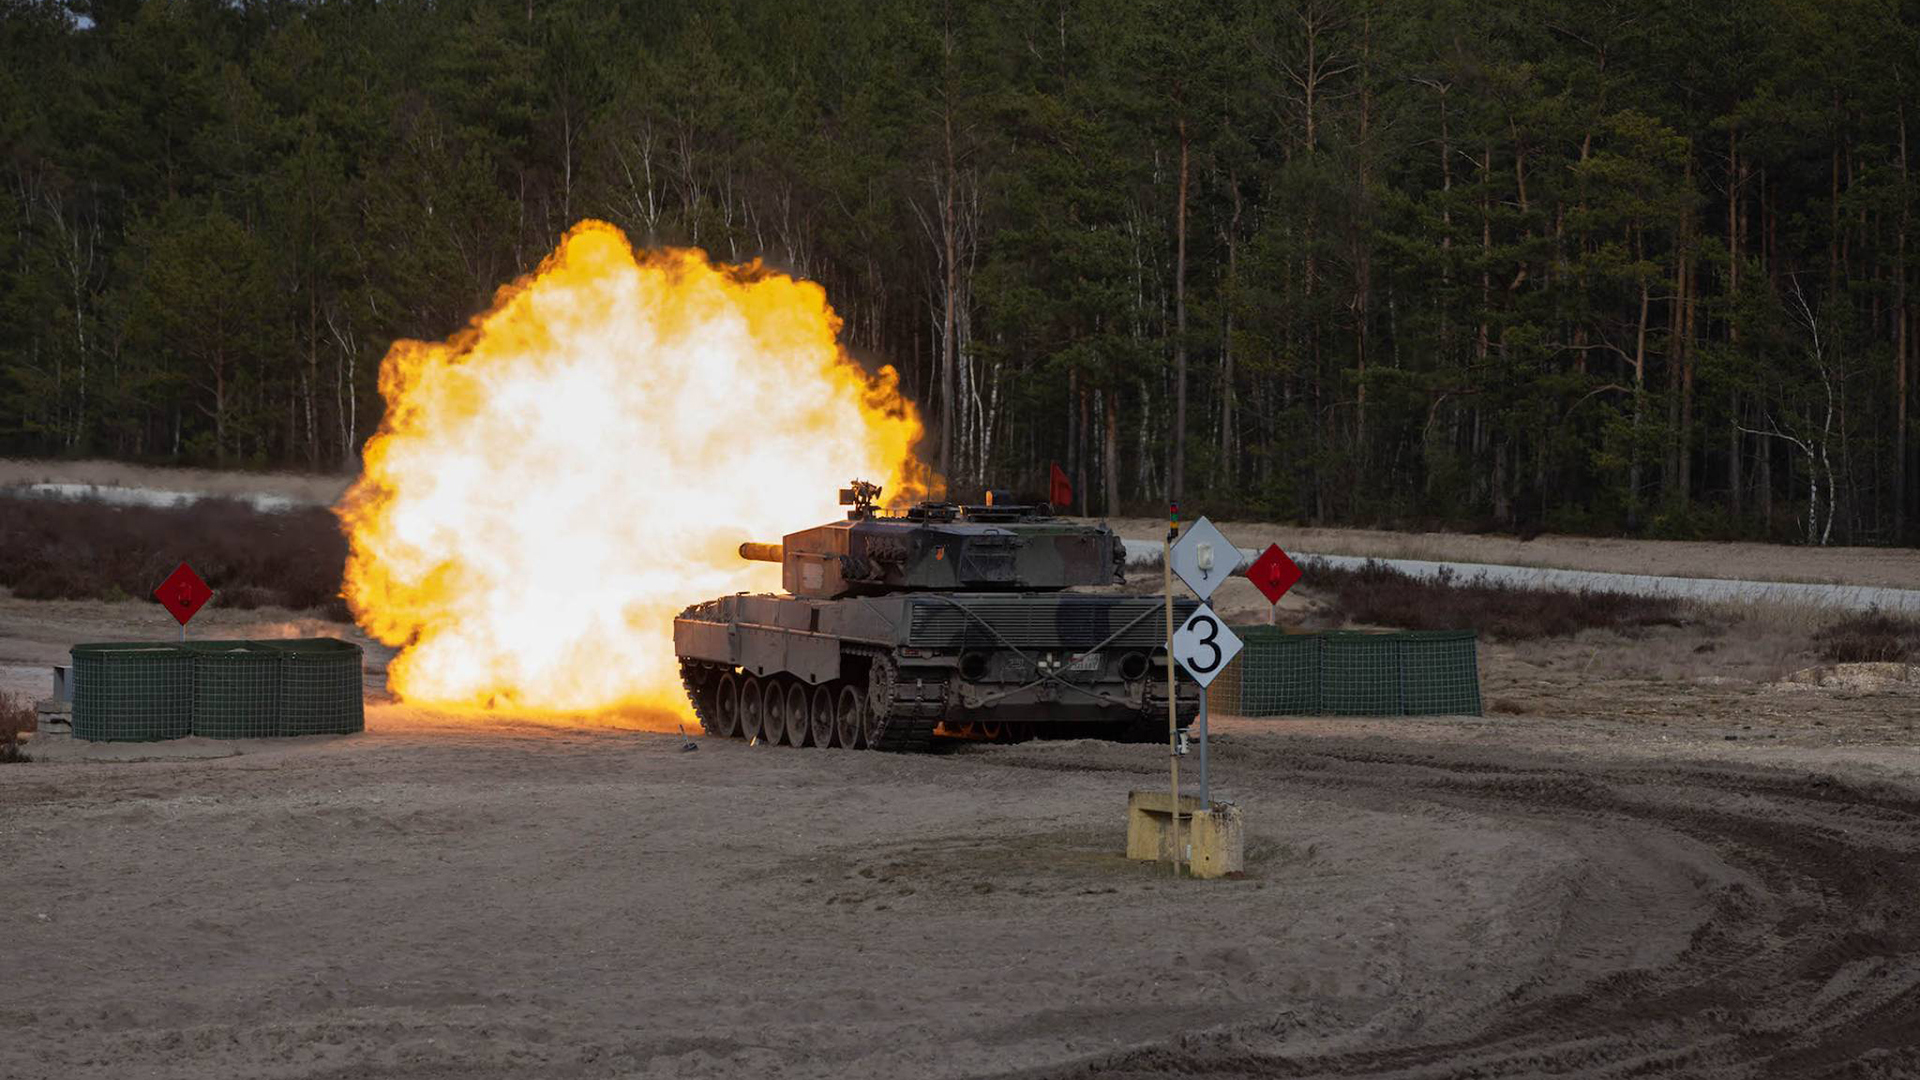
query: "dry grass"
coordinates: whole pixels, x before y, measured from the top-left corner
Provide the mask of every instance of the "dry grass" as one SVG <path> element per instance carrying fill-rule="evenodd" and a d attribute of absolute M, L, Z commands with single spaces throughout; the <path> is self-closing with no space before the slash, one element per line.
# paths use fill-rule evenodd
<path fill-rule="evenodd" d="M 1832 663 L 1870 663 L 1883 662 L 1902 663 L 1920 654 L 1920 619 L 1872 611 L 1845 616 L 1815 632 L 1814 639 L 1820 648 L 1820 659 Z"/>
<path fill-rule="evenodd" d="M 23 696 L 0 692 L 0 764 L 26 762 L 31 760 L 30 756 L 20 748 L 19 735 L 35 731 L 37 727 L 37 714 L 31 702 Z"/>
<path fill-rule="evenodd" d="M 9 498 L 0 517 L 0 584 L 22 599 L 143 599 L 182 561 L 188 562 L 218 593 L 216 602 L 225 607 L 247 609 L 273 605 L 297 611 L 318 610 L 336 619 L 347 616 L 338 595 L 347 546 L 331 512 L 319 506 L 265 514 L 235 500 L 207 499 L 185 508 L 115 507 L 92 502 Z"/>
<path fill-rule="evenodd" d="M 1363 624 L 1415 630 L 1475 629 L 1496 641 L 1509 642 L 1568 637 L 1589 629 L 1633 635 L 1655 627 L 1686 626 L 1690 605 L 1678 599 L 1584 590 L 1576 591 L 1499 583 L 1482 578 L 1462 579 L 1445 571 L 1433 578 L 1416 577 L 1371 560 L 1357 569 L 1337 569 L 1315 561 L 1305 568 L 1313 590 L 1327 597 L 1331 607 L 1345 619 Z"/>
<path fill-rule="evenodd" d="M 1719 601 L 1697 603 L 1695 610 L 1702 625 L 1715 628 L 1711 638 L 1698 645 L 1699 675 L 1717 675 L 1762 683 L 1776 683 L 1817 660 L 1818 651 L 1814 638 L 1820 628 L 1847 614 L 1845 609 L 1808 601 Z M 1675 658 L 1684 667 L 1684 658 Z"/>

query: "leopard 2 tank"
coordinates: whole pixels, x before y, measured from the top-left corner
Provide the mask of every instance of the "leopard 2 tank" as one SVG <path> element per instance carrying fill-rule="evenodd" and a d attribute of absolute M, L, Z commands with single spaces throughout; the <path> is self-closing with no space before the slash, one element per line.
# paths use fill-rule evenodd
<path fill-rule="evenodd" d="M 1068 590 L 1123 583 L 1122 540 L 1104 525 L 1065 521 L 1041 505 L 923 503 L 895 513 L 877 508 L 879 487 L 857 481 L 839 494 L 848 519 L 788 534 L 780 544 L 742 543 L 742 558 L 782 564 L 784 594 L 737 594 L 693 604 L 675 618 L 674 641 L 686 691 L 706 734 L 771 744 L 911 751 L 926 749 L 935 735 L 1004 741 L 1036 737 L 1167 738 L 1166 617 L 1164 597 Z M 1198 687 L 1182 675 L 1174 692 L 1182 726 L 1198 711 Z M 1189 599 L 1176 601 L 1176 626 L 1197 606 Z"/>

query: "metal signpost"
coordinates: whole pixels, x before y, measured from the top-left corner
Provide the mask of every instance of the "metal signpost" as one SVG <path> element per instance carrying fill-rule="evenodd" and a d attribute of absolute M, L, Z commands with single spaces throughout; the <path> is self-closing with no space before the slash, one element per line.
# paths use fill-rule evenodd
<path fill-rule="evenodd" d="M 1206 603 L 1213 594 L 1241 565 L 1240 551 L 1204 516 L 1195 521 L 1179 538 L 1168 553 L 1169 567 L 1203 602 L 1179 631 L 1169 634 L 1169 654 L 1202 685 L 1199 721 L 1201 809 L 1210 809 L 1207 687 L 1243 645 Z"/>
<path fill-rule="evenodd" d="M 1181 864 L 1179 757 L 1175 663 L 1184 669 L 1201 687 L 1198 715 L 1200 770 L 1200 810 L 1212 812 L 1209 765 L 1209 687 L 1242 650 L 1245 643 L 1208 604 L 1212 594 L 1244 565 L 1240 551 L 1204 516 L 1181 533 L 1177 505 L 1173 503 L 1163 556 L 1167 635 L 1172 846 L 1175 875 Z M 1270 602 L 1275 604 L 1302 577 L 1299 569 L 1277 545 L 1271 545 L 1247 567 L 1247 575 Z M 1173 622 L 1172 578 L 1177 575 L 1200 598 L 1200 604 L 1176 631 Z"/>
<path fill-rule="evenodd" d="M 213 591 L 192 569 L 187 563 L 183 562 L 153 591 L 153 596 L 179 621 L 181 641 L 185 639 L 186 624 L 213 595 Z"/>
<path fill-rule="evenodd" d="M 1200 796 L 1202 810 L 1211 809 L 1209 766 L 1209 739 L 1208 730 L 1209 708 L 1207 689 L 1224 668 L 1243 649 L 1243 642 L 1204 601 L 1173 636 L 1171 650 L 1174 656 L 1202 688 L 1198 718 L 1200 755 Z"/>

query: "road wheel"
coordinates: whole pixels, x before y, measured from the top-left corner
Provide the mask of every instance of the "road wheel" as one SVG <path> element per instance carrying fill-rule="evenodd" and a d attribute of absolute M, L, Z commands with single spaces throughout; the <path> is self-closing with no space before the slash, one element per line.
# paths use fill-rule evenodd
<path fill-rule="evenodd" d="M 806 685 L 796 678 L 789 678 L 786 704 L 787 716 L 787 744 L 796 747 L 812 746 L 809 702 L 810 698 Z"/>
<path fill-rule="evenodd" d="M 731 738 L 740 736 L 739 687 L 735 674 L 727 673 L 720 678 L 714 692 L 712 708 L 715 719 L 716 733 L 722 737 Z"/>
<path fill-rule="evenodd" d="M 784 678 L 775 676 L 763 679 L 762 730 L 763 741 L 771 745 L 780 745 L 785 739 L 787 728 L 787 689 Z"/>
<path fill-rule="evenodd" d="M 835 722 L 835 696 L 832 684 L 823 684 L 813 689 L 809 714 L 811 744 L 818 747 L 836 747 L 840 745 Z"/>
<path fill-rule="evenodd" d="M 738 685 L 738 709 L 741 736 L 751 742 L 763 737 L 763 714 L 762 699 L 763 691 L 761 680 L 753 676 L 744 676 Z"/>
<path fill-rule="evenodd" d="M 848 685 L 840 689 L 835 718 L 836 734 L 841 746 L 850 749 L 867 749 L 866 695 L 858 686 Z"/>

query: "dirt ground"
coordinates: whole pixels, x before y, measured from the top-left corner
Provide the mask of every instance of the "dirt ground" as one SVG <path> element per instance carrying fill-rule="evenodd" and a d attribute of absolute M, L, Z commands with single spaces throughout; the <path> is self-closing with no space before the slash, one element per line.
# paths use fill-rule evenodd
<path fill-rule="evenodd" d="M 0 1076 L 11 1078 L 930 1077 L 1667 1075 L 1816 1077 L 1920 1075 L 1920 683 L 1899 678 L 1786 683 L 1806 645 L 1779 620 L 1483 648 L 1484 719 L 1217 721 L 1215 791 L 1243 805 L 1249 824 L 1245 880 L 1187 882 L 1123 859 L 1125 793 L 1165 781 L 1163 749 L 1087 742 L 954 746 L 926 756 L 763 748 L 587 725 L 460 721 L 399 705 L 372 705 L 366 734 L 343 738 L 104 745 L 29 739 L 36 762 L 0 768 Z M 67 641 L 156 635 L 152 605 L 0 601 L 0 674 L 30 690 Z M 280 613 L 213 612 L 199 636 L 340 630 Z"/>
<path fill-rule="evenodd" d="M 1213 771 L 1250 821 L 1245 881 L 1187 882 L 1123 859 L 1125 792 L 1165 779 L 1159 748 L 1075 742 L 956 749 L 924 756 L 762 748 L 600 728 L 456 722 L 382 705 L 361 737 L 57 751 L 0 775 L 0 854 L 8 977 L 0 986 L 0 1075 L 11 1077 L 902 1077 L 1068 1076 L 1909 1075 L 1920 1068 L 1919 755 L 1911 745 L 1835 746 L 1725 742 L 1692 727 L 1676 745 L 1649 744 L 1644 724 L 1528 719 L 1407 723 L 1222 720 Z"/>

